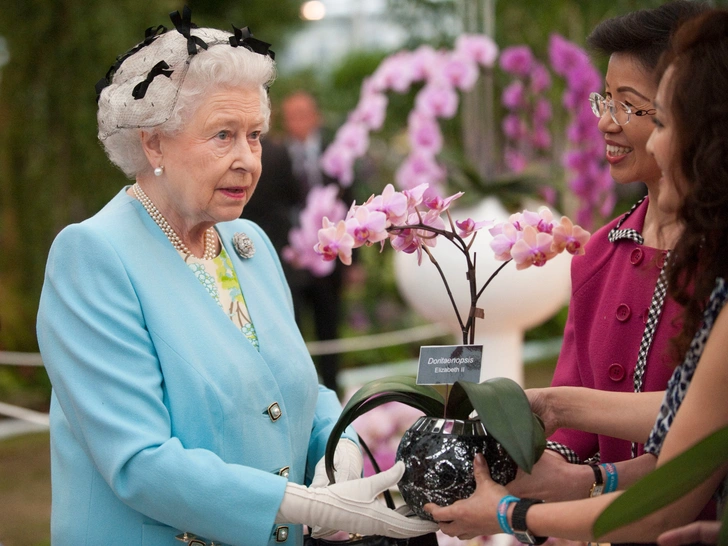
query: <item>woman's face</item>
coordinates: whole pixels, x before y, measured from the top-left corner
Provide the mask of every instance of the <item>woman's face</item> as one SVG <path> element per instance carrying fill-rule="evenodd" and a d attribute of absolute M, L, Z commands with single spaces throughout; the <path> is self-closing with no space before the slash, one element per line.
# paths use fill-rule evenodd
<path fill-rule="evenodd" d="M 160 135 L 159 147 L 165 175 L 155 179 L 155 186 L 159 185 L 160 192 L 154 192 L 162 202 L 156 205 L 173 217 L 167 220 L 186 227 L 232 220 L 240 216 L 244 206 L 251 198 L 261 174 L 261 133 L 264 125 L 259 90 L 254 88 L 222 89 L 209 95 L 194 112 L 182 131 L 174 135 Z"/>
<path fill-rule="evenodd" d="M 681 181 L 676 179 L 679 175 L 675 145 L 674 121 L 670 111 L 670 92 L 672 76 L 672 69 L 670 66 L 661 80 L 654 103 L 656 111 L 653 121 L 655 127 L 647 143 L 647 150 L 654 158 L 662 173 L 660 182 L 657 205 L 664 212 L 676 213 L 680 205 L 681 200 L 678 190 Z"/>
<path fill-rule="evenodd" d="M 627 183 L 641 181 L 648 184 L 659 181 L 660 171 L 653 158 L 646 150 L 646 144 L 653 128 L 651 116 L 631 116 L 629 123 L 621 126 L 616 124 L 608 112 L 599 119 L 598 127 L 604 135 L 606 146 L 606 158 L 610 166 L 610 174 L 617 183 Z M 652 99 L 655 95 L 656 86 L 652 78 L 632 56 L 622 53 L 615 53 L 610 57 L 605 82 L 605 99 L 622 102 L 631 107 L 632 111 L 653 109 Z"/>

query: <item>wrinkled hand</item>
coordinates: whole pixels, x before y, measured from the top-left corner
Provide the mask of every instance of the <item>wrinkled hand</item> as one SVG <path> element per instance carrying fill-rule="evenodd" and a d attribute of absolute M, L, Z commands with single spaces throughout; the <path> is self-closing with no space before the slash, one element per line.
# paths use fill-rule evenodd
<path fill-rule="evenodd" d="M 397 538 L 409 538 L 437 531 L 437 525 L 432 522 L 413 517 L 406 517 L 399 512 L 389 508 L 377 498 L 384 491 L 396 485 L 404 474 L 405 468 L 403 461 L 399 461 L 390 469 L 371 477 L 341 482 L 321 488 L 309 488 L 293 483 L 288 483 L 275 522 L 313 525 L 366 535 L 382 535 Z"/>
<path fill-rule="evenodd" d="M 438 522 L 442 531 L 446 534 L 464 540 L 468 540 L 477 536 L 503 533 L 497 521 L 497 506 L 502 497 L 510 493 L 507 489 L 491 479 L 487 464 L 482 454 L 477 454 L 474 463 L 474 473 L 476 488 L 473 494 L 469 498 L 457 501 L 450 506 L 442 507 L 430 502 L 424 506 L 424 510 L 431 514 L 434 520 Z"/>
<path fill-rule="evenodd" d="M 545 429 L 545 434 L 547 438 L 553 434 L 561 426 L 558 422 L 555 410 L 548 401 L 549 388 L 542 388 L 540 389 L 527 389 L 525 392 L 527 396 L 533 412 L 543 421 Z"/>
<path fill-rule="evenodd" d="M 362 478 L 363 460 L 360 448 L 352 441 L 343 437 L 337 445 L 334 456 L 334 478 L 336 483 Z M 329 485 L 329 480 L 326 472 L 325 463 L 325 457 L 322 457 L 316 465 L 313 479 L 310 487 L 314 488 L 325 487 Z M 317 538 L 328 537 L 338 532 L 338 529 L 324 528 L 316 526 L 312 530 L 312 537 Z"/>
<path fill-rule="evenodd" d="M 534 498 L 543 499 L 549 502 L 580 499 L 587 497 L 588 489 L 575 486 L 580 483 L 576 478 L 575 472 L 582 471 L 592 475 L 592 470 L 581 465 L 573 465 L 567 461 L 558 453 L 547 449 L 534 466 L 530 475 L 519 468 L 515 479 L 508 483 L 508 492 L 520 498 Z M 575 487 L 569 487 L 573 483 Z"/>

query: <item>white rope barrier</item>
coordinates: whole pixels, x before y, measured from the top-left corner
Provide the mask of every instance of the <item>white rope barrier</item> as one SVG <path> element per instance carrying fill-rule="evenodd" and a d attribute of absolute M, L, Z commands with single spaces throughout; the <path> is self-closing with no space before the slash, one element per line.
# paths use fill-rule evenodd
<path fill-rule="evenodd" d="M 392 332 L 360 336 L 356 337 L 330 340 L 307 342 L 307 348 L 312 356 L 334 354 L 367 350 L 405 344 L 449 335 L 448 331 L 442 326 L 438 324 L 430 324 Z"/>
<path fill-rule="evenodd" d="M 436 324 L 430 324 L 392 332 L 332 340 L 307 342 L 307 348 L 312 356 L 335 354 L 360 351 L 410 343 L 444 336 L 450 334 L 443 326 Z M 44 366 L 40 353 L 28 353 L 8 351 L 0 351 L 0 365 L 27 366 Z"/>
<path fill-rule="evenodd" d="M 9 417 L 42 426 L 49 427 L 49 418 L 48 414 L 27 409 L 0 402 L 0 414 Z"/>
<path fill-rule="evenodd" d="M 0 365 L 7 364 L 5 365 L 24 366 L 38 366 L 42 368 L 43 364 L 40 353 L 30 353 L 7 351 L 0 351 Z"/>

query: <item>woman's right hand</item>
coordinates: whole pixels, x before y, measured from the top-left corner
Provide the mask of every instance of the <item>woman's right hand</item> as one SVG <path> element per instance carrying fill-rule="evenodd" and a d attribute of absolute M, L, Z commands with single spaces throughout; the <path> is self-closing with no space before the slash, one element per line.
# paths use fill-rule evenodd
<path fill-rule="evenodd" d="M 533 412 L 538 415 L 544 424 L 546 437 L 548 437 L 556 431 L 561 426 L 558 422 L 557 415 L 554 407 L 550 400 L 551 388 L 533 388 L 525 391 Z"/>

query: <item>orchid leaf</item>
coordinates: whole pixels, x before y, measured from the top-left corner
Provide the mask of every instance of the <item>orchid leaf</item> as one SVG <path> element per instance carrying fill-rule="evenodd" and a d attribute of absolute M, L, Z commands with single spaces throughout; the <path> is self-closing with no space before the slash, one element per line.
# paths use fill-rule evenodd
<path fill-rule="evenodd" d="M 513 459 L 519 467 L 529 473 L 540 456 L 545 445 L 544 431 L 534 417 L 524 391 L 514 380 L 500 377 L 487 380 L 482 383 L 456 382 L 451 395 L 461 399 L 463 395 L 458 391 L 463 390 L 472 404 L 485 428 L 503 447 Z"/>
<path fill-rule="evenodd" d="M 447 398 L 445 414 L 448 418 L 466 420 L 473 411 L 474 407 L 465 389 L 453 387 Z"/>
<path fill-rule="evenodd" d="M 728 426 L 713 433 L 686 451 L 645 476 L 630 487 L 604 510 L 593 525 L 593 533 L 595 537 L 600 537 L 616 529 L 636 521 L 668 505 L 689 492 L 707 479 L 722 465 L 728 461 Z M 719 543 L 726 544 L 728 537 L 726 533 L 728 514 L 727 509 L 723 515 L 723 524 Z"/>
<path fill-rule="evenodd" d="M 399 402 L 423 411 L 428 416 L 444 415 L 444 400 L 438 391 L 431 386 L 415 384 L 416 378 L 409 376 L 391 376 L 372 381 L 364 385 L 353 395 L 345 406 L 330 435 L 325 452 L 325 464 L 328 477 L 333 481 L 333 460 L 336 447 L 341 436 L 347 427 L 360 416 L 380 405 L 390 402 Z"/>

